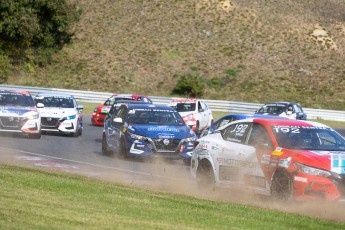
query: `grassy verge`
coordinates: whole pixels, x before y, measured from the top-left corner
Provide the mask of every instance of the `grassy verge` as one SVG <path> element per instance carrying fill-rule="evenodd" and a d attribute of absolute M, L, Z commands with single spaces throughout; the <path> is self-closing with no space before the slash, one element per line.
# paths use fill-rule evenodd
<path fill-rule="evenodd" d="M 0 182 L 1 186 L 0 193 L 0 229 L 344 229 L 345 225 L 330 221 L 298 215 L 252 207 L 244 205 L 226 203 L 193 198 L 186 196 L 155 192 L 143 188 L 119 185 L 68 174 L 4 165 L 0 165 Z"/>

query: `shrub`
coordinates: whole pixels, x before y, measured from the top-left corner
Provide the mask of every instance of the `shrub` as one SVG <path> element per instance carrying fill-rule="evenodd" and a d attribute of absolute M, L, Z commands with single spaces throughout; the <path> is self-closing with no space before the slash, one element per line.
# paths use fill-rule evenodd
<path fill-rule="evenodd" d="M 0 82 L 1 84 L 6 82 L 10 73 L 11 67 L 11 65 L 7 56 L 0 54 Z"/>
<path fill-rule="evenodd" d="M 189 73 L 179 76 L 179 80 L 178 80 L 176 85 L 173 90 L 173 93 L 176 94 L 185 96 L 190 97 L 201 97 L 203 94 L 204 88 L 204 84 L 203 80 L 200 76 Z"/>

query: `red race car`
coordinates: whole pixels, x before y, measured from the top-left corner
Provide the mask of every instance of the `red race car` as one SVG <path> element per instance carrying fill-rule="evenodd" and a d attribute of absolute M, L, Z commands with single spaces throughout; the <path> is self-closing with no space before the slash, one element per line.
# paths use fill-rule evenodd
<path fill-rule="evenodd" d="M 345 201 L 345 141 L 343 137 L 331 128 L 320 123 L 286 119 L 269 119 L 255 118 L 235 121 L 221 127 L 213 133 L 198 139 L 192 154 L 191 169 L 192 174 L 203 188 L 216 185 L 229 186 L 241 186 L 256 192 L 271 195 L 275 198 L 283 200 L 293 199 L 298 200 L 330 200 Z"/>
<path fill-rule="evenodd" d="M 152 103 L 152 101 L 149 97 L 141 95 L 135 94 L 113 94 L 112 96 L 108 98 L 105 102 L 94 109 L 91 120 L 92 125 L 99 126 L 103 126 L 104 122 L 105 114 L 102 113 L 102 111 L 109 111 L 109 110 L 114 103 L 119 100 L 124 101 L 122 100 L 135 101 L 142 101 Z"/>

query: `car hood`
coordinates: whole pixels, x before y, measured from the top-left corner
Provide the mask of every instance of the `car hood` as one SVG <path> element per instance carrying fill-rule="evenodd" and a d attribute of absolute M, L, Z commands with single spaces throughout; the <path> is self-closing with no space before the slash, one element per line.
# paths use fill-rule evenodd
<path fill-rule="evenodd" d="M 111 107 L 112 106 L 100 105 L 97 107 L 97 112 L 100 113 L 104 110 L 109 111 Z"/>
<path fill-rule="evenodd" d="M 18 117 L 23 115 L 27 115 L 29 113 L 33 113 L 37 114 L 37 109 L 34 107 L 0 107 L 0 116 L 4 117 L 5 116 L 18 116 Z"/>
<path fill-rule="evenodd" d="M 48 117 L 59 118 L 67 116 L 69 116 L 77 114 L 77 112 L 75 108 L 41 108 L 37 110 L 40 112 L 40 113 L 42 117 Z"/>
<path fill-rule="evenodd" d="M 285 150 L 289 152 L 293 155 L 294 162 L 299 162 L 299 163 L 318 168 L 330 171 L 341 174 L 345 174 L 345 151 L 331 151 L 311 150 Z"/>
<path fill-rule="evenodd" d="M 176 139 L 181 139 L 191 137 L 195 135 L 193 131 L 187 126 L 162 126 L 142 125 L 129 125 L 127 129 L 131 132 L 135 133 L 135 134 L 155 139 L 159 138 Z"/>
<path fill-rule="evenodd" d="M 191 114 L 195 114 L 195 112 L 193 111 L 187 111 L 185 112 L 179 112 L 179 114 L 183 117 L 187 116 Z"/>

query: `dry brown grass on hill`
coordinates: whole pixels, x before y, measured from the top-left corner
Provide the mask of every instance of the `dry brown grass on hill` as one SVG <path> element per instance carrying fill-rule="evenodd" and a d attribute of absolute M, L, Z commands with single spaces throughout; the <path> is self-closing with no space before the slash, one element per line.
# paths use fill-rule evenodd
<path fill-rule="evenodd" d="M 345 0 L 318 0 L 310 1 L 288 0 L 186 0 L 182 1 L 144 0 L 105 0 L 101 1 L 91 0 L 72 0 L 78 2 L 83 12 L 81 20 L 73 29 L 75 33 L 74 42 L 66 47 L 54 57 L 54 63 L 44 69 L 39 69 L 33 73 L 28 73 L 19 78 L 12 78 L 8 83 L 112 92 L 128 92 L 152 95 L 169 96 L 177 80 L 173 75 L 186 73 L 192 68 L 197 69 L 196 74 L 206 79 L 218 79 L 222 84 L 207 87 L 203 98 L 253 102 L 264 102 L 276 100 L 291 100 L 299 102 L 305 107 L 339 109 L 344 109 L 345 87 Z M 225 74 L 233 70 L 236 74 Z"/>

